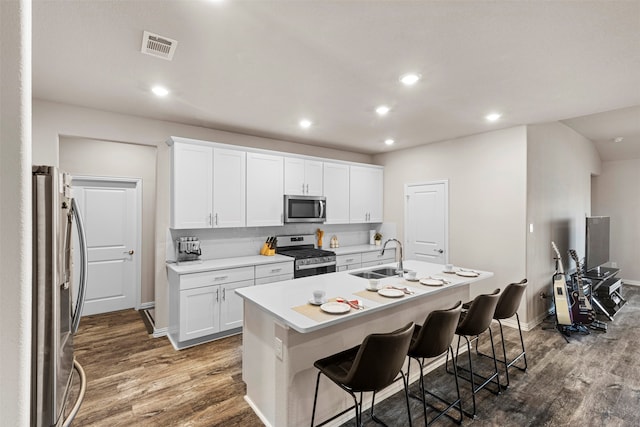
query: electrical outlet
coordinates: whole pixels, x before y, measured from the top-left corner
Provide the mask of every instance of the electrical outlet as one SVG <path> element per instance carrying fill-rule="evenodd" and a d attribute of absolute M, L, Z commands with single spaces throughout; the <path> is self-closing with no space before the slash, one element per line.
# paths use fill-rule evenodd
<path fill-rule="evenodd" d="M 617 262 L 611 262 L 611 267 L 613 268 L 617 268 Z"/>
<path fill-rule="evenodd" d="M 283 359 L 283 344 L 282 340 L 276 337 L 274 343 L 274 351 L 277 358 L 281 360 Z"/>

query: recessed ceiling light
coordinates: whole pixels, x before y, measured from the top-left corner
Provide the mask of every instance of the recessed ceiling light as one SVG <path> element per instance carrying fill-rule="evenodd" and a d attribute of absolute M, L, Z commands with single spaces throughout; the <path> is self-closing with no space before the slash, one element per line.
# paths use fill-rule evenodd
<path fill-rule="evenodd" d="M 485 117 L 487 121 L 493 122 L 497 121 L 502 115 L 503 114 L 497 113 L 492 113 L 485 116 Z"/>
<path fill-rule="evenodd" d="M 624 139 L 625 138 L 618 136 L 620 137 L 615 137 L 613 140 L 613 142 L 618 143 L 622 142 Z"/>
<path fill-rule="evenodd" d="M 309 120 L 307 119 L 303 119 L 299 121 L 299 126 L 306 129 L 307 128 L 309 128 L 312 124 L 313 123 Z"/>
<path fill-rule="evenodd" d="M 156 96 L 161 97 L 167 96 L 169 93 L 169 91 L 165 88 L 161 86 L 154 86 L 152 89 L 152 91 Z"/>
<path fill-rule="evenodd" d="M 406 74 L 405 74 L 400 77 L 400 81 L 404 84 L 408 86 L 410 86 L 414 84 L 418 81 L 419 81 L 421 77 L 419 74 L 413 73 L 408 73 Z"/>
<path fill-rule="evenodd" d="M 389 146 L 394 144 L 395 142 L 394 140 L 389 138 L 384 141 L 385 144 Z"/>
<path fill-rule="evenodd" d="M 381 116 L 386 115 L 390 110 L 390 108 L 389 107 L 385 105 L 381 105 L 376 108 L 376 113 Z"/>

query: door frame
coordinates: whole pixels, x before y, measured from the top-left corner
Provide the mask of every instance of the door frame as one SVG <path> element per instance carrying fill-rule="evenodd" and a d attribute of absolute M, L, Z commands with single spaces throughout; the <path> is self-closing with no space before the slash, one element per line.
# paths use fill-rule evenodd
<path fill-rule="evenodd" d="M 140 256 L 134 257 L 135 289 L 135 303 L 134 308 L 139 311 L 141 306 L 142 269 L 141 264 L 142 257 L 141 254 L 142 228 L 142 187 L 143 183 L 142 178 L 122 177 L 97 176 L 89 175 L 72 175 L 72 189 L 76 181 L 103 183 L 101 184 L 112 182 L 114 183 L 133 184 L 135 188 L 135 197 L 137 214 L 136 217 L 136 234 L 134 238 L 134 252 Z"/>
<path fill-rule="evenodd" d="M 407 247 L 408 237 L 408 206 L 407 208 L 409 193 L 409 188 L 419 186 L 440 184 L 444 184 L 444 242 L 443 242 L 445 254 L 444 260 L 444 264 L 448 264 L 449 262 L 449 181 L 445 179 L 441 180 L 412 183 L 405 183 L 404 186 L 404 232 L 403 244 Z"/>

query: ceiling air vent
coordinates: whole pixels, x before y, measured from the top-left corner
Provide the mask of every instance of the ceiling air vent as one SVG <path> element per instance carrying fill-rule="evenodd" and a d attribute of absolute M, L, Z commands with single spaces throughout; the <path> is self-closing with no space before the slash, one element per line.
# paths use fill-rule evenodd
<path fill-rule="evenodd" d="M 178 41 L 146 31 L 144 31 L 141 51 L 142 53 L 168 60 L 172 60 Z"/>

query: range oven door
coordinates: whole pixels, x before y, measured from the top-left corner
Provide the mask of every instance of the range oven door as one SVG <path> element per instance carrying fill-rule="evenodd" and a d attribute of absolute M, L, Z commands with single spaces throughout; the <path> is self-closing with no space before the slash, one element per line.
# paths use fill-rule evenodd
<path fill-rule="evenodd" d="M 323 223 L 326 219 L 326 198 L 323 196 L 288 196 L 284 196 L 284 223 Z"/>
<path fill-rule="evenodd" d="M 330 262 L 328 263 L 296 266 L 294 273 L 294 278 L 298 278 L 312 276 L 321 274 L 332 273 L 336 271 L 336 262 Z"/>

